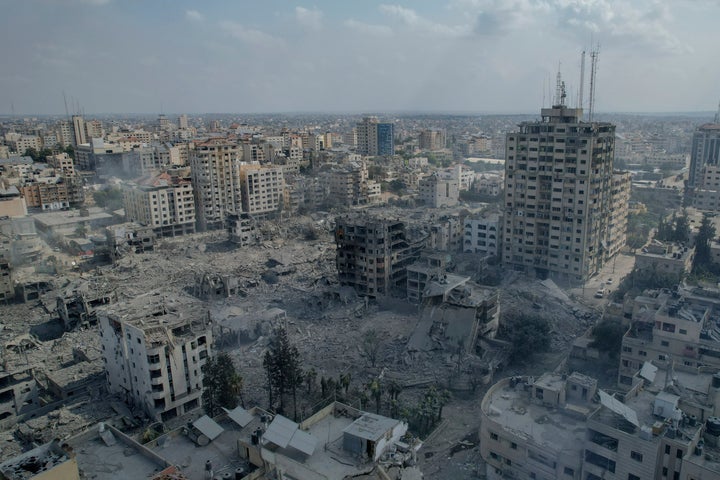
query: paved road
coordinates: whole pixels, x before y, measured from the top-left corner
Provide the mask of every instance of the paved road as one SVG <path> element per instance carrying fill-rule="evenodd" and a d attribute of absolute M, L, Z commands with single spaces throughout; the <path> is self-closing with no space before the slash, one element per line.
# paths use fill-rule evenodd
<path fill-rule="evenodd" d="M 625 254 L 623 253 L 618 255 L 604 266 L 601 271 L 586 282 L 584 286 L 567 289 L 568 293 L 572 293 L 577 298 L 583 298 L 583 303 L 601 308 L 608 302 L 608 297 L 618 286 L 622 279 L 630 273 L 634 267 L 635 257 L 633 254 Z M 600 288 L 605 288 L 605 294 L 603 298 L 596 298 L 595 295 Z"/>

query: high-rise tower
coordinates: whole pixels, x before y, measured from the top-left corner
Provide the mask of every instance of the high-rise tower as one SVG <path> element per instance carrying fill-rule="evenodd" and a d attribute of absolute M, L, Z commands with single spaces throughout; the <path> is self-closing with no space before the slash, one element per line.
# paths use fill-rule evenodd
<path fill-rule="evenodd" d="M 560 89 L 555 106 L 541 109 L 541 121 L 521 123 L 517 132 L 507 134 L 506 151 L 506 175 L 503 262 L 516 270 L 573 283 L 582 282 L 594 274 L 624 245 L 627 222 L 627 202 L 630 184 L 629 174 L 613 172 L 615 126 L 606 122 L 582 122 L 582 108 L 567 108 L 564 104 L 564 88 Z"/>

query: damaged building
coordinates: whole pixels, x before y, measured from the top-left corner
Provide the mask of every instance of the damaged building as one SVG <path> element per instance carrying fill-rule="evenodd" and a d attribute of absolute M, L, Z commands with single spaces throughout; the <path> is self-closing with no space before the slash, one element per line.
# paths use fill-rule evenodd
<path fill-rule="evenodd" d="M 190 297 L 175 296 L 168 298 L 158 293 L 147 293 L 126 302 L 105 307 L 97 313 L 108 388 L 111 393 L 121 395 L 127 403 L 145 411 L 148 416 L 154 420 L 165 421 L 200 407 L 202 388 L 202 367 L 210 354 L 212 335 L 207 313 L 202 303 Z"/>
<path fill-rule="evenodd" d="M 117 301 L 117 295 L 112 286 L 101 278 L 95 278 L 88 280 L 81 279 L 73 281 L 60 288 L 56 301 L 56 311 L 63 324 L 66 331 L 72 330 L 79 327 L 87 327 L 92 324 L 96 323 L 96 310 L 99 306 L 113 303 Z"/>
<path fill-rule="evenodd" d="M 141 253 L 154 250 L 156 235 L 151 226 L 143 226 L 134 222 L 122 223 L 124 224 L 114 225 L 106 228 L 106 236 L 110 257 L 112 261 L 116 261 L 117 259 L 130 253 Z"/>
<path fill-rule="evenodd" d="M 411 238 L 404 222 L 398 219 L 384 219 L 379 216 L 351 215 L 336 218 L 335 238 L 337 250 L 336 255 L 336 262 L 340 284 L 353 287 L 358 294 L 370 296 L 387 295 L 392 291 L 405 291 L 407 287 L 407 267 L 416 260 L 425 244 L 426 237 Z"/>

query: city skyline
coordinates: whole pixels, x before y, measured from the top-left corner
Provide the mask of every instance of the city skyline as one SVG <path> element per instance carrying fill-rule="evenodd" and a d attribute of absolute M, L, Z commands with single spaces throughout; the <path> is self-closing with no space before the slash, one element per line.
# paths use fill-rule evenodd
<path fill-rule="evenodd" d="M 720 2 L 710 0 L 663 3 L 655 1 L 565 0 L 532 1 L 456 0 L 445 4 L 430 1 L 395 3 L 265 2 L 247 7 L 234 2 L 120 2 L 116 0 L 38 0 L 19 3 L 2 0 L 7 37 L 24 41 L 4 42 L 0 49 L 8 67 L 0 76 L 0 114 L 64 114 L 64 93 L 71 112 L 80 109 L 86 113 L 275 112 L 459 112 L 526 113 L 551 104 L 558 65 L 568 86 L 569 106 L 577 103 L 581 50 L 590 48 L 591 38 L 600 44 L 596 100 L 597 112 L 673 112 L 712 111 L 717 104 L 720 67 L 712 62 L 714 41 L 713 20 L 720 11 Z M 589 77 L 589 61 L 585 71 L 586 84 Z M 589 96 L 585 85 L 585 108 Z"/>

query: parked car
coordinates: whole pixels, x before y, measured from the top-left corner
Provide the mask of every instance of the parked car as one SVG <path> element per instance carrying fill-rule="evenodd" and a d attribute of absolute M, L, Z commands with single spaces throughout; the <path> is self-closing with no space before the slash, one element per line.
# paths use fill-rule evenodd
<path fill-rule="evenodd" d="M 595 294 L 595 298 L 603 298 L 605 294 L 605 290 L 604 288 L 600 288 Z"/>

